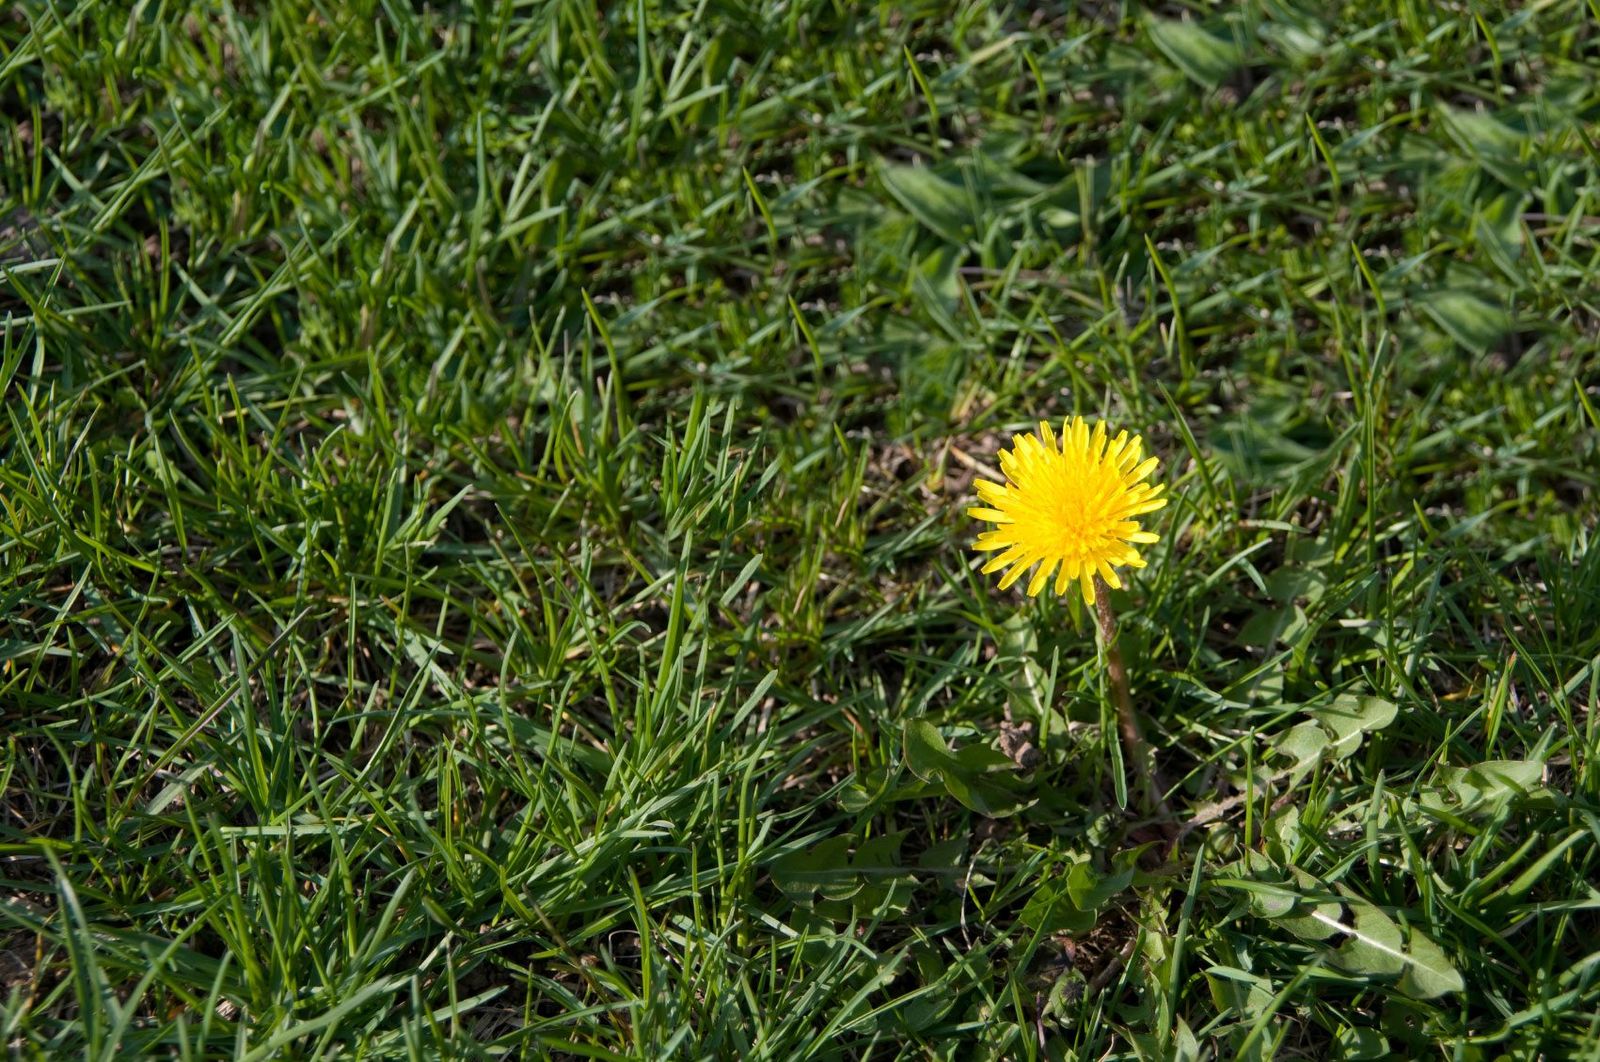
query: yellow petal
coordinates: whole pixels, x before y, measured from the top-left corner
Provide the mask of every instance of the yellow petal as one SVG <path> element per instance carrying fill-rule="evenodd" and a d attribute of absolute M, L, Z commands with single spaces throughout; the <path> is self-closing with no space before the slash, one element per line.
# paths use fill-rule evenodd
<path fill-rule="evenodd" d="M 1139 462 L 1142 452 L 1142 438 L 1134 435 L 1127 448 L 1123 453 L 1117 463 L 1119 470 L 1125 471 Z"/>
<path fill-rule="evenodd" d="M 1091 569 L 1086 564 L 1080 574 L 1080 583 L 1086 605 L 1093 608 L 1095 604 L 1095 593 L 1093 581 L 1094 576 Z"/>
<path fill-rule="evenodd" d="M 1049 580 L 1051 573 L 1057 562 L 1052 559 L 1047 558 L 1039 564 L 1029 582 L 1026 592 L 1029 597 L 1036 597 Z"/>
<path fill-rule="evenodd" d="M 1127 478 L 1129 481 L 1136 482 L 1145 478 L 1159 465 L 1159 459 L 1155 457 L 1150 457 L 1128 474 Z"/>
<path fill-rule="evenodd" d="M 975 551 L 983 552 L 1006 548 L 1014 544 L 1014 539 L 1006 532 L 1002 530 L 996 530 L 981 534 L 976 538 L 972 546 Z"/>
<path fill-rule="evenodd" d="M 1064 560 L 1057 574 L 1055 592 L 1058 596 L 1065 594 L 1069 585 L 1076 578 L 1076 565 L 1074 561 Z"/>
<path fill-rule="evenodd" d="M 1029 563 L 1017 563 L 1000 579 L 998 585 L 1001 590 L 1009 589 L 1028 569 Z"/>
<path fill-rule="evenodd" d="M 1008 565 L 1021 558 L 1025 552 L 1022 546 L 1016 545 L 987 561 L 981 570 L 983 574 L 990 574 Z"/>
<path fill-rule="evenodd" d="M 973 518 L 998 523 L 1008 523 L 1013 522 L 1013 518 L 1001 510 L 989 508 L 974 507 L 966 510 L 967 515 Z"/>
<path fill-rule="evenodd" d="M 1007 488 L 1001 484 L 986 480 L 977 480 L 974 484 L 975 491 L 981 499 L 992 503 L 999 503 L 1008 497 Z"/>

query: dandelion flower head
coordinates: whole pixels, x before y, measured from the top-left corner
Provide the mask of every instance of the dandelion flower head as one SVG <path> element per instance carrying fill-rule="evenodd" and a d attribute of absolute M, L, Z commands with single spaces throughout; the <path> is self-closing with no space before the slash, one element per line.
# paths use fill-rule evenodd
<path fill-rule="evenodd" d="M 1141 528 L 1135 518 L 1165 506 L 1164 485 L 1143 483 L 1159 465 L 1155 456 L 1142 460 L 1143 440 L 1124 431 L 1109 441 L 1103 421 L 1091 428 L 1082 417 L 1068 419 L 1059 440 L 1048 423 L 1040 422 L 1038 434 L 1014 435 L 1012 449 L 1000 451 L 999 460 L 1006 484 L 978 480 L 976 490 L 985 505 L 967 509 L 969 516 L 998 525 L 978 536 L 974 550 L 997 553 L 981 569 L 987 574 L 1009 567 L 998 583 L 1005 590 L 1033 567 L 1026 591 L 1036 597 L 1055 573 L 1055 593 L 1062 594 L 1076 580 L 1087 604 L 1094 605 L 1094 577 L 1098 574 L 1111 588 L 1121 588 L 1117 567 L 1146 567 L 1136 545 L 1158 542 L 1158 536 Z"/>

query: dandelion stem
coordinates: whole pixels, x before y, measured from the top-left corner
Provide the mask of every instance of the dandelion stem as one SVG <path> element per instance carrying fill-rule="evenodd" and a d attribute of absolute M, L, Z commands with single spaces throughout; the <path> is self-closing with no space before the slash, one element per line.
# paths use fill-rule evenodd
<path fill-rule="evenodd" d="M 1128 757 L 1132 762 L 1144 795 L 1146 811 L 1166 818 L 1170 813 L 1163 796 L 1165 789 L 1154 763 L 1151 749 L 1144 737 L 1141 725 L 1132 703 L 1126 670 L 1117 639 L 1117 627 L 1110 603 L 1108 587 L 1101 579 L 1095 578 L 1096 616 L 1109 679 L 1116 705 L 1120 735 Z"/>

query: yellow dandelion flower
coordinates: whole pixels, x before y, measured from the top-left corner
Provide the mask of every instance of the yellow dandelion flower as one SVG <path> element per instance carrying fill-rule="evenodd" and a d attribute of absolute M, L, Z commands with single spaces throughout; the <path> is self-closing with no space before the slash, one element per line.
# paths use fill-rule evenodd
<path fill-rule="evenodd" d="M 1158 542 L 1158 535 L 1143 530 L 1134 518 L 1164 507 L 1163 485 L 1142 483 L 1159 465 L 1155 456 L 1141 461 L 1143 440 L 1124 431 L 1108 441 L 1103 421 L 1092 428 L 1079 416 L 1066 422 L 1059 441 L 1048 423 L 1040 422 L 1038 434 L 1015 435 L 1012 449 L 1000 451 L 999 462 L 1008 482 L 977 481 L 977 494 L 987 505 L 967 509 L 969 516 L 999 525 L 979 535 L 972 548 L 981 552 L 999 551 L 982 569 L 985 574 L 1009 567 L 998 583 L 1005 590 L 1036 564 L 1026 590 L 1035 597 L 1056 572 L 1056 594 L 1064 594 L 1075 579 L 1080 584 L 1086 603 L 1095 606 L 1094 578 L 1097 573 L 1111 588 L 1121 588 L 1117 567 L 1143 568 L 1146 564 L 1135 545 Z"/>

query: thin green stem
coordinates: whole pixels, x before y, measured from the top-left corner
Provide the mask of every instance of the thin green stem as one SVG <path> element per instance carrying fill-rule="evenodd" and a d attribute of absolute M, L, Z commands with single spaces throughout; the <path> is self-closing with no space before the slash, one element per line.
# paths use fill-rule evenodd
<path fill-rule="evenodd" d="M 1102 580 L 1095 578 L 1096 618 L 1109 679 L 1116 705 L 1119 729 L 1128 760 L 1132 762 L 1144 797 L 1146 812 L 1163 818 L 1171 816 L 1164 798 L 1165 787 L 1154 764 L 1152 751 L 1144 736 L 1141 724 L 1132 702 L 1126 669 L 1118 642 L 1115 617 L 1110 605 L 1108 588 Z"/>

